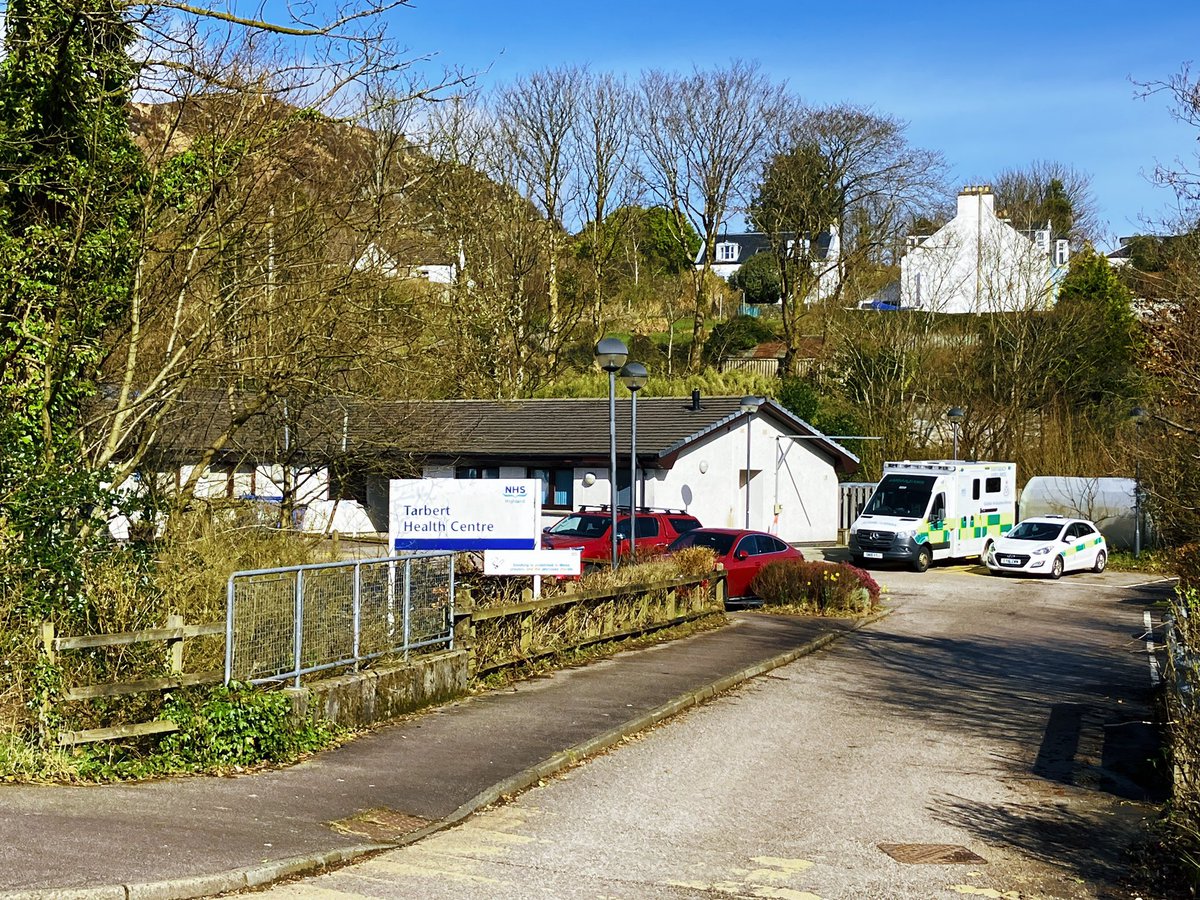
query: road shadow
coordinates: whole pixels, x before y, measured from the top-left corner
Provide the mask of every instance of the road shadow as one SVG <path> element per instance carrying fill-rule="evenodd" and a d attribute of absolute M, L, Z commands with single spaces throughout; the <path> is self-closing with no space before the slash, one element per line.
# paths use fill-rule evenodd
<path fill-rule="evenodd" d="M 1129 897 L 1118 888 L 1127 874 L 1127 838 L 1120 829 L 1113 829 L 1112 814 L 1102 809 L 1077 808 L 1058 803 L 1040 804 L 995 804 L 972 801 L 952 795 L 944 795 L 931 800 L 930 812 L 937 819 L 953 827 L 965 829 L 976 835 L 986 846 L 1005 847 L 1059 869 L 1067 868 L 1072 875 L 1086 880 L 1101 891 L 1093 896 L 1106 897 Z"/>
<path fill-rule="evenodd" d="M 860 669 L 858 682 L 846 690 L 866 703 L 878 702 L 900 710 L 918 711 L 932 729 L 980 736 L 1012 749 L 1001 761 L 1015 775 L 1033 775 L 1055 783 L 1087 786 L 1131 801 L 1158 802 L 1165 799 L 1159 730 L 1149 721 L 1153 698 L 1142 655 L 1136 655 L 1141 635 L 1110 627 L 1112 643 L 1130 648 L 1115 667 L 1111 646 L 1074 643 L 1057 634 L 1026 634 L 1020 642 L 1003 643 L 982 638 L 903 635 L 874 629 L 861 633 L 856 646 L 871 662 Z M 1080 758 L 1080 740 L 1085 726 L 1104 737 L 1097 765 Z"/>

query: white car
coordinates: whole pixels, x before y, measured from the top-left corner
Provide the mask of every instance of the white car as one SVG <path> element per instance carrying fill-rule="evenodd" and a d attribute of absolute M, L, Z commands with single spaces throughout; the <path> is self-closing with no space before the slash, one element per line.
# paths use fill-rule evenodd
<path fill-rule="evenodd" d="M 992 574 L 999 575 L 1011 572 L 1046 575 L 1057 580 L 1065 571 L 1090 570 L 1098 573 L 1104 571 L 1108 558 L 1106 541 L 1092 522 L 1060 516 L 1046 516 L 1025 519 L 994 542 L 984 555 L 984 560 Z"/>

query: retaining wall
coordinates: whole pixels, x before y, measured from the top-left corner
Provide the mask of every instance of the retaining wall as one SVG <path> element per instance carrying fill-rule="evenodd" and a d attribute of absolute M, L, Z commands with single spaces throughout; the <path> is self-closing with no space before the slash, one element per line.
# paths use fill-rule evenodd
<path fill-rule="evenodd" d="M 292 698 L 294 714 L 300 717 L 317 716 L 346 727 L 360 727 L 389 720 L 416 710 L 464 696 L 468 687 L 467 652 L 455 650 L 419 656 L 398 665 L 313 682 L 302 687 L 286 689 Z"/>

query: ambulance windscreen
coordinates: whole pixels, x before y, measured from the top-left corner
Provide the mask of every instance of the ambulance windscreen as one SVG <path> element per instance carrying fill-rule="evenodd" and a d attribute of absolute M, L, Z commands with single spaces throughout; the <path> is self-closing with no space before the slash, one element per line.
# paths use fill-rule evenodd
<path fill-rule="evenodd" d="M 922 518 L 925 514 L 936 478 L 932 476 L 897 474 L 886 474 L 861 514 L 909 518 Z"/>

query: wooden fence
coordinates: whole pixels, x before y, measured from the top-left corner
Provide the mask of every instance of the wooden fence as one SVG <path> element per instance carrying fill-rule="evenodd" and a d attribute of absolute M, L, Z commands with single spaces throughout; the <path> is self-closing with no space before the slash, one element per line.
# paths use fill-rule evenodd
<path fill-rule="evenodd" d="M 726 583 L 723 571 L 703 576 L 675 579 L 651 584 L 533 599 L 531 591 L 525 590 L 523 602 L 493 607 L 475 607 L 468 593 L 462 591 L 456 600 L 455 644 L 468 650 L 468 670 L 475 675 L 599 643 L 643 634 L 724 610 Z"/>
<path fill-rule="evenodd" d="M 184 671 L 184 641 L 195 637 L 224 634 L 225 626 L 223 622 L 187 625 L 181 616 L 169 615 L 165 627 L 132 632 L 69 636 L 57 635 L 53 623 L 43 623 L 41 627 L 43 650 L 51 664 L 56 664 L 60 654 L 69 651 L 126 646 L 157 642 L 165 642 L 165 666 L 167 675 L 129 681 L 65 685 L 60 699 L 66 703 L 145 692 L 164 691 L 188 686 L 219 683 L 223 680 L 223 671 L 188 673 Z M 110 727 L 61 732 L 57 738 L 58 745 L 65 746 L 144 735 L 165 733 L 177 730 L 177 724 L 165 718 L 152 721 L 119 725 Z"/>

